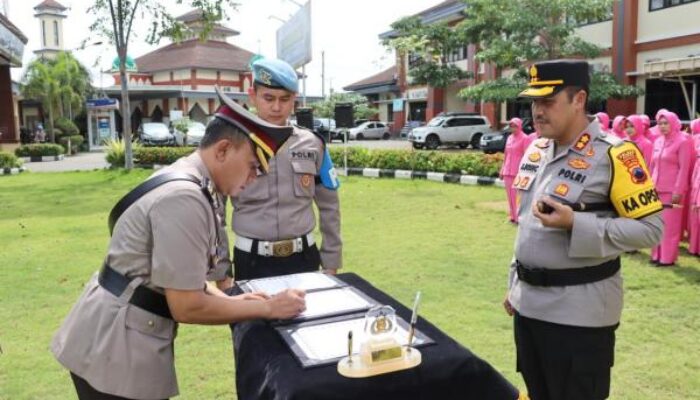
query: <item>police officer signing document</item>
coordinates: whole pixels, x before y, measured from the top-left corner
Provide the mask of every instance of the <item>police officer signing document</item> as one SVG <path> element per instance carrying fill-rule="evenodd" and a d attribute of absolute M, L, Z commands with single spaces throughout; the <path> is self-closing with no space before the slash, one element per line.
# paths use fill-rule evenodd
<path fill-rule="evenodd" d="M 174 341 L 178 322 L 198 324 L 223 324 L 255 318 L 289 318 L 297 315 L 305 309 L 304 292 L 289 290 L 273 297 L 258 293 L 229 297 L 207 282 L 208 275 L 219 275 L 217 247 L 221 247 L 220 221 L 221 196 L 235 196 L 254 181 L 259 172 L 266 173 L 272 156 L 291 134 L 291 128 L 273 127 L 247 112 L 220 93 L 222 105 L 207 128 L 199 149 L 191 155 L 158 172 L 119 201 L 110 214 L 111 239 L 103 267 L 91 280 L 54 338 L 51 348 L 58 361 L 69 370 L 80 399 L 162 399 L 177 395 L 178 389 L 174 367 Z"/>
<path fill-rule="evenodd" d="M 290 137 L 271 161 L 269 173 L 247 186 L 245 190 L 232 198 L 233 208 L 232 226 L 236 236 L 234 253 L 235 281 L 318 270 L 321 265 L 324 272 L 334 273 L 341 265 L 340 211 L 337 191 L 338 183 L 324 140 L 308 130 L 295 126 Z M 275 125 L 284 126 L 293 110 L 298 89 L 297 74 L 289 64 L 280 60 L 263 58 L 253 62 L 254 85 L 249 91 L 250 99 L 261 119 Z M 318 207 L 322 245 L 319 253 L 313 233 L 316 222 L 312 203 Z"/>
<path fill-rule="evenodd" d="M 661 238 L 663 226 L 660 214 L 662 207 L 641 153 L 634 144 L 601 132 L 598 122 L 586 116 L 590 66 L 584 61 L 549 61 L 535 64 L 530 69 L 529 86 L 519 96 L 533 100 L 532 109 L 535 126 L 542 136 L 530 145 L 523 157 L 514 184 L 520 195 L 519 223 L 514 259 L 510 269 L 509 290 L 504 306 L 509 314 L 514 316 L 514 334 L 517 353 L 517 370 L 523 374 L 531 399 L 592 400 L 609 397 L 610 373 L 614 357 L 615 331 L 620 321 L 623 293 L 620 260 L 621 253 L 654 246 Z"/>

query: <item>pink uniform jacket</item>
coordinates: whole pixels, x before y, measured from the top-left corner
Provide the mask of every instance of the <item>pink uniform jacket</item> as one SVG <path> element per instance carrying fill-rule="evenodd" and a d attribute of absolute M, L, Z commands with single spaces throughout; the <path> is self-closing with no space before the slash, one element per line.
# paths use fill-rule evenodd
<path fill-rule="evenodd" d="M 635 131 L 634 135 L 630 136 L 630 140 L 634 142 L 638 146 L 648 166 L 651 162 L 651 160 L 653 149 L 653 145 L 651 141 L 645 137 L 645 130 L 643 121 L 641 117 L 636 115 L 632 115 L 627 119 L 634 127 Z"/>
<path fill-rule="evenodd" d="M 610 133 L 610 118 L 608 114 L 604 112 L 600 112 L 596 114 L 595 115 L 601 127 L 601 130 L 606 133 Z"/>
<path fill-rule="evenodd" d="M 521 159 L 530 142 L 530 138 L 522 130 L 522 121 L 518 118 L 513 118 L 510 123 L 515 123 L 518 127 L 508 136 L 505 148 L 505 156 L 503 165 L 500 171 L 500 176 L 516 176 L 517 174 Z"/>
<path fill-rule="evenodd" d="M 691 186 L 688 204 L 689 208 L 688 213 L 688 251 L 692 254 L 700 254 L 700 162 L 697 161 L 700 156 L 700 119 L 696 119 L 691 122 L 690 127 L 696 158 L 691 180 Z"/>
<path fill-rule="evenodd" d="M 681 124 L 679 119 L 674 113 L 668 112 L 663 112 L 659 117 L 666 118 L 671 126 L 671 132 L 667 135 L 662 135 L 654 142 L 652 160 L 651 165 L 652 175 L 656 188 L 659 193 L 667 193 L 685 195 L 688 189 L 692 150 L 687 141 L 687 137 L 680 130 Z"/>

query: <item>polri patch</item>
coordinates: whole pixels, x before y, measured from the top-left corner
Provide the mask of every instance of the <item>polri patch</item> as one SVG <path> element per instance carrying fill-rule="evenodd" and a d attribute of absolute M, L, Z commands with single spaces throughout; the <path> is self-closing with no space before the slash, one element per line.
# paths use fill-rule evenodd
<path fill-rule="evenodd" d="M 568 161 L 568 165 L 575 169 L 584 170 L 590 168 L 590 164 L 586 161 L 580 158 L 573 158 L 575 159 L 571 159 Z"/>

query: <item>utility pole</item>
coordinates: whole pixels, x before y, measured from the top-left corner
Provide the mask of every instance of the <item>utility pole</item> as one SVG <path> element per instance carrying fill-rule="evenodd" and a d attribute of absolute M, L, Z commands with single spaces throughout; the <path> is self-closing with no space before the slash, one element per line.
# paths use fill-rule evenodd
<path fill-rule="evenodd" d="M 321 58 L 322 64 L 322 70 L 321 74 L 322 80 L 322 96 L 325 100 L 325 51 L 323 51 L 321 52 L 322 60 Z"/>

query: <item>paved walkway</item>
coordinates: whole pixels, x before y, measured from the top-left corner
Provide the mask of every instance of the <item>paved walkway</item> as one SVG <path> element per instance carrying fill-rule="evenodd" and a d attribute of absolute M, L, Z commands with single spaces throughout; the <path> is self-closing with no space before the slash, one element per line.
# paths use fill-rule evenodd
<path fill-rule="evenodd" d="M 83 170 L 103 169 L 109 166 L 105 159 L 105 152 L 99 152 L 79 153 L 75 155 L 67 157 L 60 161 L 32 162 L 28 162 L 23 165 L 30 171 L 35 172 L 57 172 Z"/>

